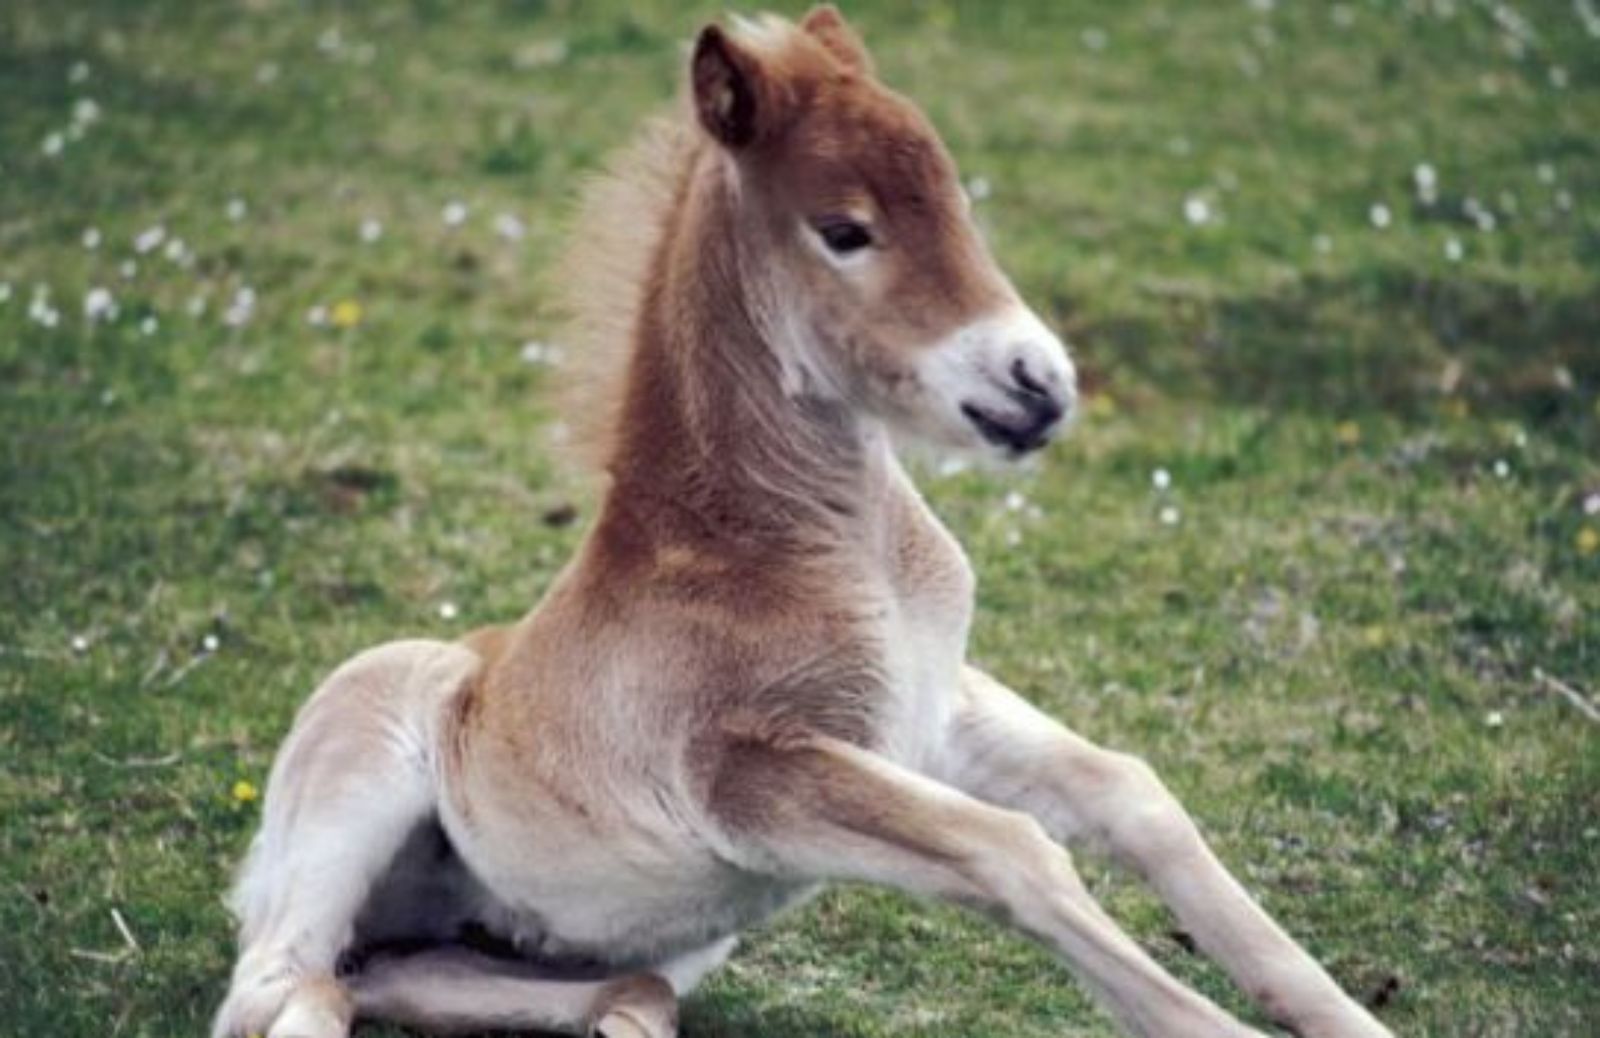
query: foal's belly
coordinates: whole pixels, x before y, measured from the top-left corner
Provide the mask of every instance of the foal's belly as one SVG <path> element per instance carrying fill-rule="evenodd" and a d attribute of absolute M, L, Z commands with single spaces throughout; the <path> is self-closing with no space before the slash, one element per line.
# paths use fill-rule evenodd
<path fill-rule="evenodd" d="M 477 916 L 484 925 L 532 957 L 557 961 L 591 961 L 623 965 L 656 963 L 705 946 L 757 924 L 811 896 L 817 885 L 748 872 L 728 863 L 694 840 L 669 845 L 647 830 L 612 832 L 601 838 L 586 828 L 550 817 L 549 824 L 512 847 L 475 839 L 470 832 L 453 832 L 450 837 L 479 890 Z"/>

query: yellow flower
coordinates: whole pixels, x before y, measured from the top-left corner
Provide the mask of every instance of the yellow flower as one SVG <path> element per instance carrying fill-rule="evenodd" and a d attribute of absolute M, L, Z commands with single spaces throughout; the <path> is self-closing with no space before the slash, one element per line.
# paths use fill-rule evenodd
<path fill-rule="evenodd" d="M 239 803 L 250 803 L 258 799 L 259 792 L 256 786 L 247 780 L 241 779 L 234 783 L 231 791 L 233 799 Z"/>
<path fill-rule="evenodd" d="M 1355 421 L 1346 420 L 1338 424 L 1335 429 L 1336 440 L 1343 446 L 1352 447 L 1358 444 L 1361 439 L 1361 428 Z"/>
<path fill-rule="evenodd" d="M 362 305 L 354 300 L 346 299 L 338 302 L 334 305 L 330 313 L 330 321 L 333 326 L 345 329 L 352 328 L 359 324 L 363 315 Z"/>
<path fill-rule="evenodd" d="M 1595 554 L 1600 548 L 1600 532 L 1592 526 L 1586 526 L 1580 529 L 1576 537 L 1576 547 L 1580 556 L 1587 556 Z"/>
<path fill-rule="evenodd" d="M 1382 625 L 1373 624 L 1362 629 L 1362 639 L 1367 646 L 1373 648 L 1382 648 L 1388 641 L 1388 632 Z"/>
<path fill-rule="evenodd" d="M 1458 397 L 1449 397 L 1443 403 L 1443 410 L 1448 417 L 1455 419 L 1464 419 L 1470 414 L 1470 406 L 1465 399 Z"/>

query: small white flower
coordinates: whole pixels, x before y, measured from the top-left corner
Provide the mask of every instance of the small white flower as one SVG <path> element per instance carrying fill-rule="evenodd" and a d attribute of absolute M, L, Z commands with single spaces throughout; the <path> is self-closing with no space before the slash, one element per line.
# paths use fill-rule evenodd
<path fill-rule="evenodd" d="M 1585 515 L 1590 516 L 1600 515 L 1600 492 L 1594 492 L 1589 494 L 1584 498 L 1582 507 Z"/>
<path fill-rule="evenodd" d="M 949 478 L 960 474 L 966 471 L 971 467 L 971 463 L 965 458 L 955 454 L 949 454 L 940 458 L 937 467 L 937 473 L 940 477 Z M 1600 502 L 1600 495 L 1596 495 L 1597 502 Z"/>
<path fill-rule="evenodd" d="M 100 231 L 94 227 L 89 227 L 83 233 L 81 241 L 84 248 L 91 251 L 98 249 L 102 241 L 102 236 Z"/>
<path fill-rule="evenodd" d="M 438 607 L 438 614 L 440 618 L 447 621 L 451 621 L 457 618 L 459 611 L 457 606 L 454 602 L 448 601 L 444 601 Z"/>
<path fill-rule="evenodd" d="M 1389 208 L 1384 203 L 1374 203 L 1369 210 L 1369 220 L 1376 229 L 1386 229 L 1392 224 L 1392 214 Z"/>
<path fill-rule="evenodd" d="M 1570 211 L 1573 207 L 1573 195 L 1569 190 L 1563 189 L 1556 192 L 1555 197 L 1555 201 L 1557 208 L 1564 212 Z"/>
<path fill-rule="evenodd" d="M 88 651 L 90 644 L 89 640 L 85 635 L 77 634 L 72 636 L 70 643 L 72 649 L 75 653 L 82 654 Z"/>
<path fill-rule="evenodd" d="M 468 207 L 460 201 L 452 200 L 443 207 L 441 217 L 447 227 L 454 228 L 464 223 L 468 214 Z"/>
<path fill-rule="evenodd" d="M 12 288 L 9 282 L 0 282 L 0 304 L 8 303 L 11 298 L 12 294 Z"/>
<path fill-rule="evenodd" d="M 277 80 L 279 75 L 279 66 L 274 62 L 269 61 L 259 64 L 255 72 L 255 80 L 260 85 L 269 85 Z"/>
<path fill-rule="evenodd" d="M 1315 251 L 1325 255 L 1331 253 L 1333 246 L 1333 239 L 1327 234 L 1320 233 L 1314 236 L 1312 244 Z"/>
<path fill-rule="evenodd" d="M 335 54 L 342 49 L 343 43 L 341 31 L 336 25 L 323 31 L 319 36 L 317 42 L 318 49 L 327 54 Z"/>
<path fill-rule="evenodd" d="M 1565 89 L 1569 83 L 1569 75 L 1566 69 L 1561 66 L 1552 66 L 1549 71 L 1549 80 L 1553 88 L 1559 90 Z"/>
<path fill-rule="evenodd" d="M 180 238 L 172 238 L 167 243 L 162 253 L 168 261 L 181 266 L 189 260 L 189 253 L 186 243 Z"/>
<path fill-rule="evenodd" d="M 1457 238 L 1451 236 L 1444 244 L 1444 253 L 1446 258 L 1451 262 L 1460 262 L 1464 256 L 1464 247 L 1461 241 Z"/>
<path fill-rule="evenodd" d="M 306 320 L 309 325 L 320 328 L 325 327 L 329 324 L 329 314 L 326 306 L 318 303 L 307 310 Z"/>
<path fill-rule="evenodd" d="M 228 308 L 224 313 L 223 318 L 224 323 L 231 327 L 241 327 L 249 322 L 254 315 L 256 303 L 256 292 L 251 286 L 245 285 L 236 290 Z"/>
<path fill-rule="evenodd" d="M 1494 231 L 1497 225 L 1497 219 L 1493 212 L 1487 209 L 1478 209 L 1475 219 L 1478 229 L 1482 232 L 1486 233 Z"/>
<path fill-rule="evenodd" d="M 97 286 L 92 288 L 86 293 L 83 304 L 84 317 L 91 322 L 108 322 L 115 319 L 118 309 L 112 293 L 106 288 Z"/>
<path fill-rule="evenodd" d="M 1151 482 L 1153 487 L 1159 491 L 1166 491 L 1171 485 L 1171 476 L 1169 471 L 1164 468 L 1157 468 L 1151 472 Z"/>
<path fill-rule="evenodd" d="M 220 640 L 216 634 L 212 633 L 207 633 L 202 640 L 202 648 L 205 653 L 214 653 L 220 648 Z"/>
<path fill-rule="evenodd" d="M 1413 177 L 1419 199 L 1425 204 L 1432 205 L 1437 199 L 1437 174 L 1435 168 L 1425 162 L 1417 165 L 1413 171 Z"/>
<path fill-rule="evenodd" d="M 1511 473 L 1511 468 L 1508 462 L 1504 459 L 1497 459 L 1493 464 L 1492 469 L 1496 477 L 1502 479 L 1506 479 L 1510 477 Z"/>
<path fill-rule="evenodd" d="M 189 298 L 185 306 L 185 310 L 188 315 L 195 318 L 202 316 L 205 312 L 207 308 L 207 297 L 203 294 L 197 293 Z"/>
<path fill-rule="evenodd" d="M 1168 505 L 1160 509 L 1158 516 L 1160 522 L 1164 525 L 1173 526 L 1178 524 L 1181 519 L 1181 514 L 1179 510 L 1176 506 Z"/>
<path fill-rule="evenodd" d="M 1491 711 L 1486 714 L 1484 721 L 1485 725 L 1490 728 L 1495 729 L 1503 727 L 1505 720 L 1502 711 Z"/>
<path fill-rule="evenodd" d="M 125 280 L 131 280 L 137 275 L 139 268 L 137 262 L 131 259 L 123 260 L 119 265 L 119 274 Z"/>
<path fill-rule="evenodd" d="M 560 364 L 564 356 L 563 351 L 557 346 L 546 344 L 538 341 L 530 340 L 522 345 L 519 352 L 520 359 L 525 363 L 535 365 L 547 364 L 552 366 Z"/>
<path fill-rule="evenodd" d="M 382 222 L 375 218 L 369 217 L 361 221 L 358 232 L 361 241 L 370 244 L 380 240 L 384 230 Z"/>
<path fill-rule="evenodd" d="M 1204 199 L 1197 196 L 1189 196 L 1183 203 L 1183 216 L 1189 224 L 1195 226 L 1201 226 L 1211 221 L 1213 215 L 1209 203 Z"/>
<path fill-rule="evenodd" d="M 72 84 L 78 84 L 87 80 L 90 75 L 90 66 L 84 61 L 75 61 L 69 68 L 68 75 L 68 82 Z"/>
<path fill-rule="evenodd" d="M 1556 171 L 1554 166 L 1548 162 L 1542 162 L 1537 166 L 1536 173 L 1540 182 L 1549 185 L 1553 185 L 1556 180 Z"/>
<path fill-rule="evenodd" d="M 27 313 L 30 320 L 44 327 L 54 327 L 57 316 L 50 302 L 48 286 L 40 285 L 35 285 L 30 301 Z"/>
<path fill-rule="evenodd" d="M 1109 36 L 1104 30 L 1096 27 L 1092 27 L 1082 30 L 1081 39 L 1084 46 L 1089 50 L 1096 53 L 1104 51 L 1107 47 L 1109 42 Z"/>
<path fill-rule="evenodd" d="M 495 218 L 494 225 L 495 233 L 504 240 L 512 242 L 520 241 L 525 237 L 526 228 L 523 222 L 515 215 L 511 213 L 500 213 Z"/>
<path fill-rule="evenodd" d="M 134 240 L 134 250 L 140 254 L 145 254 L 159 247 L 166 238 L 166 229 L 160 225 L 154 225 L 139 233 Z"/>
<path fill-rule="evenodd" d="M 65 137 L 59 132 L 52 132 L 46 136 L 41 144 L 41 152 L 47 157 L 54 157 L 59 156 L 65 146 Z"/>
<path fill-rule="evenodd" d="M 154 335 L 158 331 L 159 325 L 158 319 L 152 315 L 148 315 L 141 320 L 139 327 L 140 331 L 144 336 L 149 337 Z"/>
<path fill-rule="evenodd" d="M 1020 545 L 1022 540 L 1022 535 L 1020 530 L 1013 528 L 1006 530 L 1004 540 L 1008 547 L 1016 547 Z"/>
<path fill-rule="evenodd" d="M 1012 490 L 1007 493 L 1004 499 L 1004 506 L 1008 511 L 1017 512 L 1022 510 L 1025 506 L 1027 502 L 1025 496 L 1018 491 Z"/>
<path fill-rule="evenodd" d="M 233 222 L 238 222 L 244 219 L 248 211 L 248 206 L 244 199 L 237 197 L 233 197 L 228 200 L 225 207 L 225 212 L 228 219 Z"/>
<path fill-rule="evenodd" d="M 967 183 L 966 188 L 969 198 L 974 202 L 981 202 L 992 196 L 992 184 L 985 176 L 973 176 Z"/>
<path fill-rule="evenodd" d="M 83 126 L 91 125 L 100 119 L 102 112 L 100 107 L 93 99 L 84 98 L 76 101 L 73 106 L 72 113 L 72 119 L 74 123 Z"/>

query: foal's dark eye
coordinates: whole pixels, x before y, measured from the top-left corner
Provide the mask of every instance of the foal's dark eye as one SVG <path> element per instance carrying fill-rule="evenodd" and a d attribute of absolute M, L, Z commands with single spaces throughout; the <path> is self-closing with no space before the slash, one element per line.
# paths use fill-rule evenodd
<path fill-rule="evenodd" d="M 856 221 L 845 219 L 837 219 L 822 223 L 816 229 L 831 252 L 840 255 L 847 255 L 858 251 L 872 244 L 873 240 L 870 230 L 864 225 Z"/>

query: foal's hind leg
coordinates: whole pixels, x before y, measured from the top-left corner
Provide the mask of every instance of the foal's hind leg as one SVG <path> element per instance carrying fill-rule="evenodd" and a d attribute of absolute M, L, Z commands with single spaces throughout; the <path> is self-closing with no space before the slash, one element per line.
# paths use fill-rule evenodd
<path fill-rule="evenodd" d="M 432 758 L 436 720 L 444 704 L 477 667 L 477 657 L 466 649 L 437 642 L 391 642 L 355 657 L 329 677 L 301 711 L 276 760 L 266 794 L 263 821 L 232 895 L 241 930 L 241 951 L 228 995 L 216 1017 L 213 1033 L 218 1038 L 266 1035 L 270 1038 L 341 1038 L 348 1031 L 353 1005 L 333 971 L 372 888 L 415 829 L 436 814 L 436 791 Z"/>
<path fill-rule="evenodd" d="M 348 980 L 359 1018 L 399 1023 L 429 1034 L 450 1034 L 488 1030 L 532 1029 L 605 1038 L 675 1038 L 678 997 L 688 992 L 704 974 L 724 959 L 734 944 L 729 940 L 663 963 L 650 971 L 604 980 L 558 980 L 538 975 L 534 967 L 510 960 L 489 957 L 458 947 L 440 948 L 409 955 L 378 959 Z"/>
<path fill-rule="evenodd" d="M 1204 951 L 1213 956 L 1263 1009 L 1307 1038 L 1379 1038 L 1390 1033 L 1369 1013 L 1343 993 L 1319 965 L 1268 917 L 1209 850 L 1189 816 L 1142 761 L 1097 747 L 1069 731 L 984 674 L 968 667 L 963 680 L 964 701 L 954 718 L 942 774 L 956 786 L 983 800 L 1032 813 L 1056 839 L 1081 839 L 1112 854 L 1144 877 L 1170 906 Z"/>

